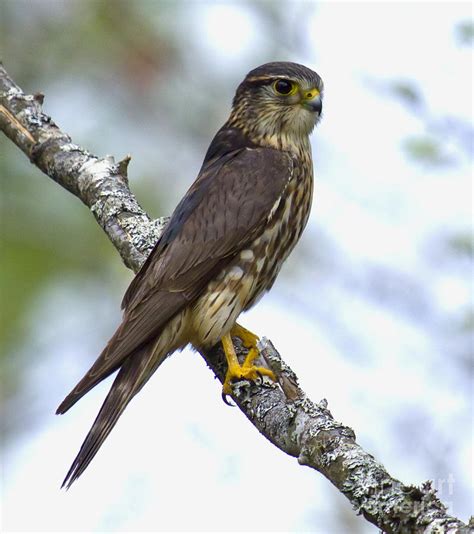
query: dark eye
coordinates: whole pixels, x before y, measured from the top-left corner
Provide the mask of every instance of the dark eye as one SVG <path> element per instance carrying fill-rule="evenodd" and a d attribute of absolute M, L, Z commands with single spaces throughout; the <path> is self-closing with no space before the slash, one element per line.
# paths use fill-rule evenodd
<path fill-rule="evenodd" d="M 296 85 L 295 83 L 288 80 L 282 79 L 281 79 L 274 82 L 273 87 L 276 93 L 280 95 L 284 95 L 286 96 L 292 94 L 297 91 L 296 90 Z"/>

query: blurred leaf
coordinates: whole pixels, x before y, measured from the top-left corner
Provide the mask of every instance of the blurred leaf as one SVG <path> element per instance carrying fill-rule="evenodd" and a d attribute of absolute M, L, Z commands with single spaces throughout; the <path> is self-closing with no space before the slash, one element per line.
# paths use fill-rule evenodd
<path fill-rule="evenodd" d="M 456 37 L 459 43 L 463 45 L 472 45 L 474 40 L 474 21 L 463 21 L 456 26 L 455 31 Z"/>
<path fill-rule="evenodd" d="M 422 96 L 418 90 L 413 83 L 405 81 L 397 81 L 391 83 L 391 90 L 393 94 L 397 97 L 404 103 L 413 107 L 418 106 L 416 107 L 423 105 L 423 100 Z"/>
<path fill-rule="evenodd" d="M 465 256 L 471 259 L 474 257 L 474 241 L 473 237 L 471 233 L 466 233 L 464 234 L 459 234 L 454 236 L 449 239 L 448 245 L 451 251 L 460 256 Z"/>
<path fill-rule="evenodd" d="M 5 159 L 1 165 L 1 233 L 0 293 L 2 300 L 2 320 L 0 330 L 0 359 L 7 354 L 11 346 L 20 344 L 27 324 L 25 319 L 32 304 L 41 292 L 58 278 L 68 273 L 79 273 L 85 276 L 101 276 L 101 272 L 107 271 L 109 258 L 116 261 L 114 249 L 83 205 L 34 168 L 6 138 L 2 137 L 0 146 Z"/>
<path fill-rule="evenodd" d="M 452 158 L 445 154 L 439 140 L 432 137 L 425 136 L 423 137 L 412 137 L 408 139 L 403 143 L 403 147 L 408 156 L 419 163 L 435 166 L 445 166 L 453 163 Z"/>
<path fill-rule="evenodd" d="M 461 328 L 461 332 L 466 333 L 470 333 L 474 331 L 474 310 L 470 309 L 465 312 L 465 313 L 462 319 Z"/>

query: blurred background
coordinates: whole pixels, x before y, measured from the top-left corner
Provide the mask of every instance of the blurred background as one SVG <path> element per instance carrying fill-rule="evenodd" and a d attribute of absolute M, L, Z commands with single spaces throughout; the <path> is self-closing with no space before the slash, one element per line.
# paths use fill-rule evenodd
<path fill-rule="evenodd" d="M 419 484 L 430 478 L 451 513 L 467 521 L 472 497 L 472 335 L 474 327 L 472 269 L 472 48 L 474 32 L 471 3 L 214 2 L 1 0 L 0 56 L 12 78 L 27 92 L 45 92 L 45 110 L 74 141 L 98 155 L 132 156 L 129 174 L 132 189 L 151 216 L 168 215 L 194 179 L 211 138 L 227 117 L 235 88 L 249 70 L 266 61 L 291 60 L 316 69 L 325 82 L 324 119 L 312 138 L 316 180 L 313 214 L 301 242 L 285 266 L 271 294 L 241 320 L 246 327 L 272 340 L 314 401 L 327 398 L 334 417 L 355 429 L 359 443 L 404 483 Z M 1 525 L 2 531 L 278 531 L 335 533 L 378 531 L 354 513 L 345 498 L 325 479 L 268 444 L 238 411 L 221 403 L 220 386 L 199 355 L 187 350 L 170 358 L 134 400 L 84 476 L 67 493 L 58 489 L 111 383 L 96 388 L 64 417 L 54 416 L 55 408 L 94 360 L 120 320 L 120 300 L 132 277 L 85 206 L 40 173 L 3 134 L 0 138 L 1 236 L 1 326 L 0 345 L 2 453 Z"/>

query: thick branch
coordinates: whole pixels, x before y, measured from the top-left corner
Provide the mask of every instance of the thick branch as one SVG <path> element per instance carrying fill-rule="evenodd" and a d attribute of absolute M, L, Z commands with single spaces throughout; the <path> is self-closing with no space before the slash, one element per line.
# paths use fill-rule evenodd
<path fill-rule="evenodd" d="M 135 271 L 141 266 L 160 235 L 167 221 L 166 216 L 153 222 L 140 206 L 128 187 L 127 168 L 130 156 L 117 164 L 112 156 L 100 158 L 72 143 L 70 137 L 61 131 L 53 121 L 42 110 L 43 94 L 25 95 L 7 74 L 4 67 L 0 64 L 0 128 L 28 157 L 35 165 L 51 178 L 78 198 L 91 210 L 98 222 L 121 255 L 126 265 Z"/>
<path fill-rule="evenodd" d="M 310 401 L 299 387 L 296 375 L 283 361 L 271 343 L 263 338 L 260 348 L 262 356 L 278 377 L 278 384 L 265 382 L 254 384 L 244 381 L 235 385 L 234 398 L 240 408 L 261 433 L 281 450 L 297 458 L 299 463 L 318 470 L 347 497 L 357 511 L 373 524 L 390 533 L 413 533 L 470 532 L 470 528 L 457 519 L 449 516 L 428 481 L 421 488 L 405 485 L 391 477 L 384 467 L 356 443 L 353 431 L 334 420 L 324 400 L 317 404 Z M 42 110 L 43 95 L 26 95 L 9 77 L 4 68 L 0 64 L 0 128 L 29 158 L 41 170 L 87 205 L 122 257 L 126 265 L 137 271 L 161 234 L 168 218 L 152 221 L 139 205 L 128 187 L 126 169 L 129 157 L 117 164 L 112 157 L 100 158 L 75 145 Z M 223 382 L 226 366 L 220 346 L 202 354 L 218 378 Z M 239 355 L 243 357 L 246 350 L 237 342 Z"/>

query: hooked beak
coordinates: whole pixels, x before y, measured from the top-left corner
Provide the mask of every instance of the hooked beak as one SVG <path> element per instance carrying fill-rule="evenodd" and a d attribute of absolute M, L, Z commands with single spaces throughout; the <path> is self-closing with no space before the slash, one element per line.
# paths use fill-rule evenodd
<path fill-rule="evenodd" d="M 304 108 L 312 112 L 317 113 L 320 115 L 322 110 L 322 101 L 320 93 L 317 89 L 311 89 L 313 90 L 303 92 L 301 103 Z"/>

